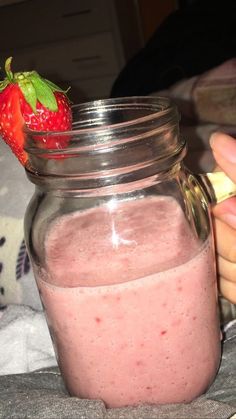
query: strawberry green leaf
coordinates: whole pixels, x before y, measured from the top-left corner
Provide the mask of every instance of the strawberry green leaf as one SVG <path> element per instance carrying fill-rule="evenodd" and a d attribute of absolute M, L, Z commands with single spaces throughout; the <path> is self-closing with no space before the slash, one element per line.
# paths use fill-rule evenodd
<path fill-rule="evenodd" d="M 61 88 L 55 84 L 50 81 L 51 80 L 44 79 L 44 80 L 48 86 L 52 89 L 53 92 L 60 92 L 62 93 L 68 98 L 69 102 L 70 103 L 71 103 L 70 99 L 69 99 L 67 94 L 68 92 L 71 88 L 72 87 L 68 87 L 66 90 Z"/>
<path fill-rule="evenodd" d="M 44 106 L 50 110 L 56 112 L 58 109 L 58 107 L 56 99 L 52 90 L 38 74 L 37 72 L 31 72 L 31 73 L 28 78 L 32 83 L 34 87 L 36 93 L 36 97 L 39 102 Z"/>
<path fill-rule="evenodd" d="M 61 88 L 52 82 L 46 79 L 44 79 L 45 83 L 50 87 L 52 91 L 56 91 L 64 93 L 66 93 L 66 91 L 65 91 Z"/>
<path fill-rule="evenodd" d="M 18 82 L 18 84 L 23 94 L 26 101 L 31 107 L 33 110 L 35 114 L 36 112 L 37 99 L 35 89 L 31 81 L 27 80 L 28 79 L 23 79 L 23 80 Z"/>

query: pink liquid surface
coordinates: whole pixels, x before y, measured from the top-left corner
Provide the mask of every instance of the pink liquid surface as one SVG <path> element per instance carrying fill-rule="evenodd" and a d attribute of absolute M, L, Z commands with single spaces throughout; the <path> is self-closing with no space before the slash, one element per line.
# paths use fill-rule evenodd
<path fill-rule="evenodd" d="M 55 222 L 48 234 L 45 249 L 47 269 L 36 276 L 62 373 L 69 392 L 80 397 L 104 400 L 107 406 L 116 407 L 141 403 L 161 403 L 188 402 L 206 391 L 216 375 L 220 357 L 220 339 L 216 298 L 216 285 L 212 246 L 210 239 L 202 246 L 193 236 L 179 206 L 172 198 L 148 198 L 143 200 L 124 203 L 114 210 L 103 207 L 66 216 Z"/>

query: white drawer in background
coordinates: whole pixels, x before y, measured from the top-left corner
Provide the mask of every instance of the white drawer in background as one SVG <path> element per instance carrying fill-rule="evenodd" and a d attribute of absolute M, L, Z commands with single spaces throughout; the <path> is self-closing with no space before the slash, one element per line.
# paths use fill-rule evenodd
<path fill-rule="evenodd" d="M 23 70 L 30 70 L 35 69 L 44 76 L 56 80 L 63 80 L 69 82 L 75 80 L 80 80 L 92 78 L 97 78 L 117 74 L 119 70 L 115 47 L 112 34 L 108 32 L 94 36 L 82 38 L 78 38 L 53 44 L 49 44 L 43 47 L 28 48 L 20 51 L 16 51 L 14 55 L 13 68 L 14 71 Z"/>
<path fill-rule="evenodd" d="M 7 42 L 1 42 L 0 47 L 1 56 L 10 49 L 16 49 L 37 44 L 42 44 L 49 42 L 92 34 L 99 32 L 104 32 L 113 29 L 114 23 L 111 16 L 112 0 L 27 0 L 22 2 L 0 8 L 0 18 L 1 22 L 0 29 L 0 39 L 7 39 Z"/>

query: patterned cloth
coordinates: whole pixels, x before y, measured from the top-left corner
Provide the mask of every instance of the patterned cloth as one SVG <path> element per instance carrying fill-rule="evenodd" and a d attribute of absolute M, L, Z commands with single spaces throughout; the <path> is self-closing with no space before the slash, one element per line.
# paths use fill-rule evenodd
<path fill-rule="evenodd" d="M 41 305 L 25 245 L 23 229 L 23 219 L 26 207 L 33 193 L 34 189 L 33 185 L 27 180 L 24 169 L 17 161 L 7 146 L 0 140 L 0 171 L 1 175 L 0 190 L 0 309 L 9 304 L 25 304 L 35 308 L 40 308 Z"/>

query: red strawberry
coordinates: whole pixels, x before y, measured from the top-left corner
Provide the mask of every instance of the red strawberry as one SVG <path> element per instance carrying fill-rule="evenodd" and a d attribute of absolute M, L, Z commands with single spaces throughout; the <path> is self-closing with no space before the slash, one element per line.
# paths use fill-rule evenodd
<path fill-rule="evenodd" d="M 43 78 L 35 71 L 12 74 L 10 66 L 12 59 L 11 57 L 6 60 L 5 68 L 7 77 L 0 83 L 0 134 L 23 165 L 27 162 L 27 155 L 24 149 L 24 144 L 25 138 L 23 129 L 25 125 L 32 130 L 41 131 L 63 131 L 70 130 L 72 125 L 72 115 L 69 101 L 65 92 L 53 83 Z M 46 143 L 46 148 L 62 148 L 66 146 L 68 141 L 68 136 L 62 140 L 60 136 L 49 139 L 42 137 L 42 141 Z"/>

